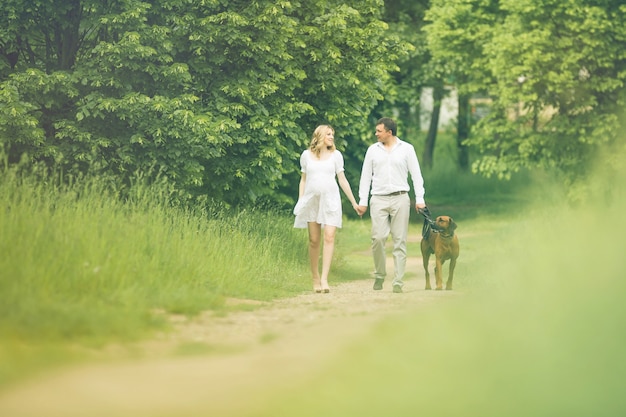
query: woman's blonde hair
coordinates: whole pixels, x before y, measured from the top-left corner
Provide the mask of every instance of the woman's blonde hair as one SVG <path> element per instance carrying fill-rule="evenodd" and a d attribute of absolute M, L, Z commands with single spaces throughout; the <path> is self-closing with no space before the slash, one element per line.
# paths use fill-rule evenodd
<path fill-rule="evenodd" d="M 310 145 L 309 147 L 310 151 L 317 155 L 319 157 L 320 154 L 325 145 L 324 140 L 325 140 L 325 136 L 328 130 L 331 130 L 334 134 L 334 129 L 329 125 L 319 125 L 313 133 Z M 334 143 L 329 149 L 330 151 L 334 151 L 336 148 Z"/>

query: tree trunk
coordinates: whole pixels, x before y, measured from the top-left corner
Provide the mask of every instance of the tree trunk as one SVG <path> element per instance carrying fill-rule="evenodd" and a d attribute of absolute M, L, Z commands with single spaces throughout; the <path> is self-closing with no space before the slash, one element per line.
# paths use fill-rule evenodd
<path fill-rule="evenodd" d="M 429 169 L 433 168 L 434 158 L 434 151 L 438 130 L 440 114 L 441 104 L 444 94 L 444 90 L 443 85 L 436 85 L 433 89 L 433 110 L 431 116 L 429 128 L 426 139 L 422 158 L 420 163 L 424 168 Z"/>
<path fill-rule="evenodd" d="M 58 22 L 53 25 L 52 38 L 48 39 L 50 49 L 55 52 L 51 55 L 56 55 L 56 62 L 52 64 L 54 70 L 67 70 L 71 69 L 76 61 L 77 55 L 80 45 L 80 27 L 82 16 L 82 8 L 80 0 L 69 0 L 68 7 L 64 14 L 62 22 Z"/>
<path fill-rule="evenodd" d="M 470 125 L 469 95 L 459 94 L 458 97 L 458 109 L 457 132 L 458 165 L 462 171 L 469 171 L 469 151 L 467 146 L 462 143 L 469 137 Z"/>
<path fill-rule="evenodd" d="M 403 121 L 403 129 L 399 132 L 399 136 L 405 140 L 415 144 L 420 136 L 421 128 L 420 130 L 419 107 L 417 105 L 417 109 L 408 103 L 402 103 L 398 105 L 398 110 L 400 114 L 399 119 Z"/>

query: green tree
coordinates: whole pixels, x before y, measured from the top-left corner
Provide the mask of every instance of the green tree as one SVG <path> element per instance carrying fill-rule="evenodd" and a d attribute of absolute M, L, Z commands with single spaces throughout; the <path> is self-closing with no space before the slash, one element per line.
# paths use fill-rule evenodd
<path fill-rule="evenodd" d="M 499 19 L 498 2 L 494 0 L 433 0 L 430 8 L 426 14 L 426 19 L 429 23 L 424 29 L 427 34 L 428 48 L 433 57 L 431 66 L 448 82 L 457 90 L 458 102 L 457 131 L 458 164 L 461 169 L 469 169 L 469 150 L 466 143 L 471 131 L 469 108 L 469 101 L 472 96 L 489 90 L 492 80 L 487 64 L 487 57 L 484 50 L 493 37 L 493 30 Z"/>
<path fill-rule="evenodd" d="M 606 145 L 617 141 L 624 126 L 622 115 L 625 100 L 626 58 L 626 28 L 620 23 L 625 20 L 626 7 L 618 0 L 516 1 L 461 0 L 445 1 L 435 0 L 429 14 L 429 43 L 432 53 L 448 65 L 452 74 L 460 75 L 459 88 L 468 93 L 487 91 L 492 100 L 491 113 L 476 125 L 466 143 L 482 152 L 482 157 L 474 163 L 474 169 L 485 174 L 506 177 L 523 167 L 554 167 L 572 181 L 586 174 L 585 168 L 598 151 Z"/>
<path fill-rule="evenodd" d="M 421 30 L 424 24 L 423 17 L 428 5 L 428 1 L 400 0 L 385 0 L 384 5 L 383 20 L 387 23 L 389 32 L 394 34 L 402 41 L 410 46 L 409 51 L 397 60 L 389 61 L 388 65 L 392 76 L 383 90 L 383 96 L 371 113 L 369 132 L 373 132 L 373 123 L 379 118 L 384 116 L 397 115 L 400 133 L 404 139 L 414 141 L 421 135 L 420 124 L 420 93 L 426 82 L 427 75 L 424 71 L 428 58 L 424 35 Z"/>
<path fill-rule="evenodd" d="M 205 6 L 192 14 L 208 17 L 194 20 L 187 25 L 192 43 L 193 55 L 184 58 L 190 65 L 205 111 L 215 115 L 228 115 L 229 122 L 219 135 L 228 142 L 227 151 L 220 157 L 205 160 L 204 165 L 212 180 L 203 185 L 211 195 L 221 194 L 227 200 L 234 193 L 246 192 L 253 198 L 266 192 L 268 185 L 289 188 L 292 197 L 297 195 L 298 168 L 299 154 L 308 144 L 312 132 L 319 123 L 331 123 L 343 138 L 354 137 L 363 124 L 363 119 L 382 96 L 390 65 L 407 48 L 386 32 L 386 24 L 379 19 L 381 2 L 366 0 L 344 5 L 329 1 L 285 2 L 231 2 L 227 11 L 218 10 L 221 6 Z M 226 184 L 218 179 L 225 173 L 231 177 Z"/>
<path fill-rule="evenodd" d="M 190 92 L 190 78 L 186 64 L 172 60 L 173 45 L 168 27 L 148 22 L 150 4 L 134 0 L 119 2 L 53 0 L 49 1 L 4 2 L 0 7 L 8 28 L 2 34 L 2 44 L 17 48 L 18 59 L 9 72 L 4 68 L 0 92 L 2 105 L 0 137 L 11 162 L 27 154 L 32 161 L 44 161 L 50 168 L 76 175 L 87 172 L 113 174 L 126 181 L 137 171 L 152 171 L 173 179 L 182 188 L 202 181 L 202 168 L 197 159 L 199 154 L 204 154 L 212 138 L 203 131 L 203 120 L 192 112 L 196 99 Z"/>
<path fill-rule="evenodd" d="M 381 115 L 397 114 L 402 137 L 415 142 L 422 136 L 422 131 L 425 126 L 421 126 L 420 101 L 423 89 L 429 86 L 433 91 L 433 107 L 420 161 L 421 165 L 427 169 L 434 165 L 434 153 L 439 126 L 441 103 L 449 91 L 446 87 L 446 80 L 449 79 L 447 70 L 444 65 L 432 56 L 428 47 L 427 34 L 424 30 L 427 24 L 426 16 L 431 1 L 401 0 L 386 0 L 384 18 L 390 25 L 390 29 L 397 33 L 399 37 L 414 46 L 411 52 L 398 62 L 398 71 L 394 72 L 392 81 L 384 100 L 373 110 L 373 120 Z M 460 154 L 463 154 L 464 146 L 460 146 Z"/>
<path fill-rule="evenodd" d="M 347 2 L 313 1 L 207 1 L 159 0 L 148 2 L 137 0 L 77 0 L 27 1 L 7 0 L 0 5 L 0 51 L 5 58 L 0 66 L 0 141 L 13 164 L 24 155 L 73 175 L 87 172 L 113 174 L 122 181 L 128 181 L 137 173 L 169 179 L 181 193 L 192 196 L 200 194 L 233 204 L 263 198 L 286 202 L 295 196 L 298 156 L 308 142 L 310 133 L 317 124 L 330 122 L 346 135 L 355 134 L 376 103 L 381 100 L 392 64 L 408 50 L 408 46 L 386 31 L 386 24 L 380 19 L 383 2 L 379 0 L 362 0 Z"/>

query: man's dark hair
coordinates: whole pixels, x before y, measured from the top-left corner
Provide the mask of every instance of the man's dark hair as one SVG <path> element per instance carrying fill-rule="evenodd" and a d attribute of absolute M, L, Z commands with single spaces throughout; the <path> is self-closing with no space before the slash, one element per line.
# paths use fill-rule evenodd
<path fill-rule="evenodd" d="M 386 130 L 391 130 L 392 134 L 396 137 L 397 131 L 397 125 L 396 123 L 393 119 L 385 117 L 378 120 L 377 125 L 383 124 Z"/>

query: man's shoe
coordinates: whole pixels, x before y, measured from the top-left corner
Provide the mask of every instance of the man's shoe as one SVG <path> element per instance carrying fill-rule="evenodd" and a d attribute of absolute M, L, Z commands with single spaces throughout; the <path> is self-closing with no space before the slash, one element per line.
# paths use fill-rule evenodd
<path fill-rule="evenodd" d="M 399 285 L 394 285 L 393 288 L 393 293 L 403 293 L 402 287 Z"/>
<path fill-rule="evenodd" d="M 373 290 L 381 290 L 383 289 L 383 285 L 384 279 L 375 279 L 374 285 L 373 286 Z"/>

